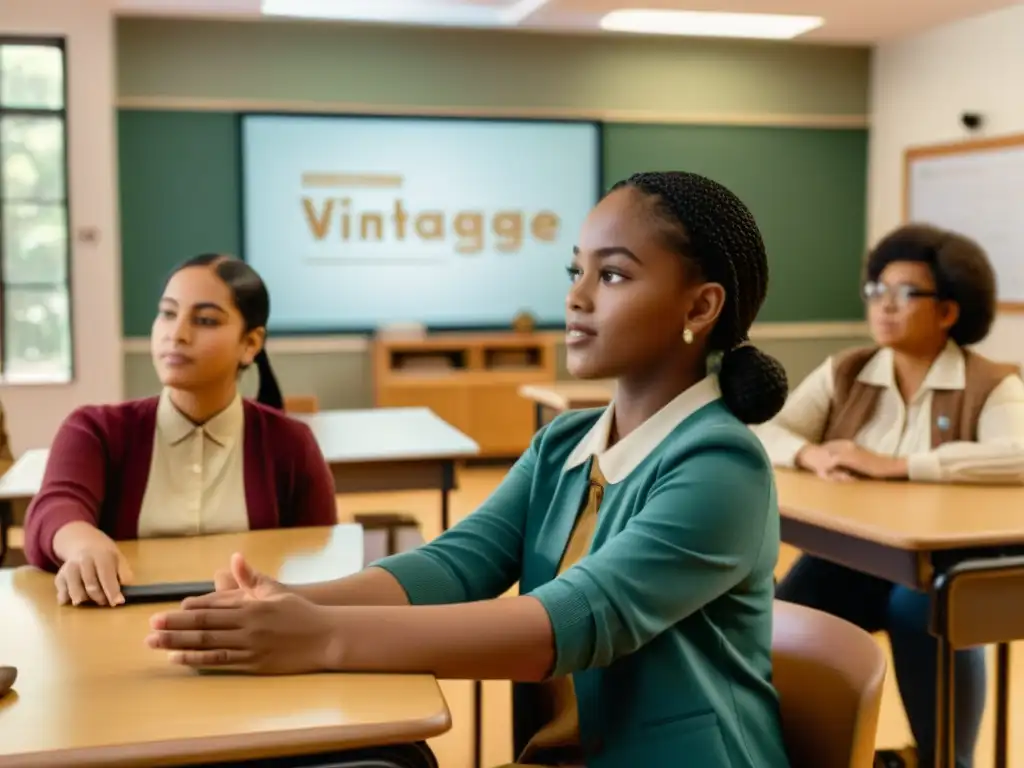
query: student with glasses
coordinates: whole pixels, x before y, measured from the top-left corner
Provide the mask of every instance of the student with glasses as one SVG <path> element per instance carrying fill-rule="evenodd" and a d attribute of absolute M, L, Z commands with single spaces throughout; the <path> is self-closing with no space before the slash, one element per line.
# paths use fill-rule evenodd
<path fill-rule="evenodd" d="M 955 483 L 1024 484 L 1024 386 L 1018 366 L 996 363 L 966 348 L 985 338 L 994 319 L 996 294 L 994 273 L 983 249 L 966 237 L 929 226 L 907 225 L 885 237 L 868 256 L 863 294 L 875 346 L 838 353 L 815 370 L 793 391 L 781 413 L 756 430 L 775 466 L 802 468 L 828 480 L 851 481 L 860 478 Z M 899 687 L 924 768 L 934 764 L 936 642 L 928 631 L 928 595 L 804 554 L 778 587 L 777 598 L 827 611 L 869 630 L 889 632 Z M 958 768 L 970 768 L 985 701 L 985 660 L 983 647 L 956 653 L 956 752 Z"/>

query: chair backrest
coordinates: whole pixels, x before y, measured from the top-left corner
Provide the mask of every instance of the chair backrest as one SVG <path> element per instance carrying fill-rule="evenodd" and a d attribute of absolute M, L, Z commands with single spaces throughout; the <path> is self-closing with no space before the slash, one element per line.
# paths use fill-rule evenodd
<path fill-rule="evenodd" d="M 319 411 L 318 398 L 314 395 L 293 395 L 284 397 L 284 407 L 286 413 L 316 413 Z"/>
<path fill-rule="evenodd" d="M 777 600 L 774 607 L 773 658 L 773 679 L 780 696 L 784 736 L 792 768 L 871 768 L 874 763 L 875 742 L 886 664 L 882 650 L 867 632 L 846 621 L 816 610 Z"/>

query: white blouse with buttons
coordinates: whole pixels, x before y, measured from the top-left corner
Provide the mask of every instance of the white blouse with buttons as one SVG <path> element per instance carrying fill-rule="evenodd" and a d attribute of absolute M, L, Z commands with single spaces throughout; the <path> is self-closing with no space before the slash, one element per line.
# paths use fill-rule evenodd
<path fill-rule="evenodd" d="M 249 525 L 245 496 L 244 469 L 244 412 L 240 395 L 223 411 L 202 425 L 196 425 L 176 409 L 165 390 L 159 400 L 152 459 L 138 524 L 138 538 L 185 536 L 246 531 Z"/>
<path fill-rule="evenodd" d="M 963 390 L 966 384 L 966 364 L 962 351 L 952 341 L 934 361 L 916 395 L 906 404 L 896 384 L 893 354 L 889 348 L 883 348 L 869 360 L 857 379 L 881 390 L 876 410 L 855 436 L 855 444 L 876 453 L 907 458 L 909 480 L 923 482 L 1024 484 L 1024 382 L 1019 375 L 1007 376 L 989 395 L 981 411 L 977 428 L 977 442 L 950 441 L 935 449 L 931 447 L 932 411 L 932 392 L 939 390 Z M 793 467 L 798 453 L 806 445 L 819 443 L 827 426 L 834 390 L 833 363 L 830 358 L 810 374 L 791 394 L 781 412 L 771 421 L 754 428 L 775 466 Z"/>

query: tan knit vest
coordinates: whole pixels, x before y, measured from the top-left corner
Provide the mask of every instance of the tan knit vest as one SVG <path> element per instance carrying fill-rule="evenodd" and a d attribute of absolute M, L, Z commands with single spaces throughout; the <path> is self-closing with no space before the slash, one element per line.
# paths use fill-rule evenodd
<path fill-rule="evenodd" d="M 995 362 L 964 348 L 965 368 L 965 387 L 961 390 L 934 390 L 932 396 L 931 431 L 931 445 L 933 449 L 946 442 L 955 441 L 976 441 L 978 420 L 984 404 L 995 387 L 1009 375 L 1021 373 L 1016 365 Z M 882 388 L 858 381 L 858 376 L 870 359 L 880 350 L 876 347 L 855 348 L 833 357 L 833 376 L 835 384 L 829 417 L 822 442 L 845 439 L 852 440 L 873 415 Z"/>

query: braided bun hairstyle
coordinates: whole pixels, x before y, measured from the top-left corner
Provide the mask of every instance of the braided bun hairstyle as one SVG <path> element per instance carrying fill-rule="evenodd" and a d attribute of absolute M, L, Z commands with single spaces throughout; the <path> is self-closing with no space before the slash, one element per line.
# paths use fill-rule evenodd
<path fill-rule="evenodd" d="M 735 415 L 746 424 L 758 424 L 769 420 L 780 411 L 788 395 L 788 378 L 781 364 L 749 343 L 748 332 L 765 299 L 768 282 L 768 266 L 765 246 L 753 216 L 746 206 L 724 186 L 696 174 L 684 172 L 637 173 L 611 189 L 632 188 L 650 199 L 653 213 L 666 225 L 664 235 L 671 247 L 698 269 L 704 279 L 721 284 L 725 291 L 725 301 L 720 315 L 708 338 L 708 353 L 721 353 L 719 379 L 724 402 Z"/>

